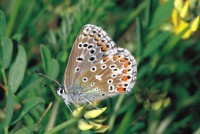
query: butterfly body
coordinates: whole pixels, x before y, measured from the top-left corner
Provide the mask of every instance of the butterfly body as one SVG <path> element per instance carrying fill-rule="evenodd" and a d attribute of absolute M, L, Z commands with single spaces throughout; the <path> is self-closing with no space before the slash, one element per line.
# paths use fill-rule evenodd
<path fill-rule="evenodd" d="M 136 80 L 137 69 L 135 60 L 131 53 L 127 50 L 122 48 L 116 47 L 115 43 L 111 39 L 103 29 L 94 25 L 88 24 L 83 27 L 74 44 L 72 50 L 65 73 L 64 80 L 64 87 L 59 89 L 57 93 L 64 98 L 66 104 L 68 105 L 71 103 L 75 104 L 90 103 L 95 101 L 100 100 L 120 94 L 124 94 L 125 93 L 130 92 L 134 85 Z"/>

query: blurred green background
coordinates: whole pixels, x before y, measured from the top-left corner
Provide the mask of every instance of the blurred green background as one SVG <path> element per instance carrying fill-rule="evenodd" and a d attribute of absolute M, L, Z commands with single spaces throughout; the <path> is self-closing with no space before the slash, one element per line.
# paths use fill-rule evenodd
<path fill-rule="evenodd" d="M 102 123 L 108 128 L 104 133 L 115 133 L 119 134 L 128 133 L 159 134 L 184 133 L 189 133 L 200 134 L 200 128 L 200 36 L 199 25 L 200 5 L 198 0 L 188 1 L 190 0 L 182 1 L 183 5 L 178 7 L 173 0 L 121 0 L 113 1 L 109 0 L 105 1 L 97 0 L 43 0 L 39 1 L 35 0 L 30 1 L 22 0 L 0 0 L 0 42 L 1 40 L 0 52 L 0 133 L 25 134 L 34 132 L 34 129 L 40 118 L 50 102 L 53 102 L 52 106 L 42 121 L 38 128 L 37 133 L 75 133 L 89 134 L 98 132 L 93 128 L 83 132 L 78 125 L 79 120 L 75 119 L 65 105 L 62 99 L 56 95 L 55 88 L 49 81 L 37 75 L 33 71 L 38 70 L 62 83 L 65 69 L 74 40 L 83 26 L 88 23 L 97 25 L 103 28 L 118 46 L 128 49 L 133 54 L 136 59 L 138 68 L 137 81 L 132 94 L 118 96 L 111 99 L 104 100 L 98 107 L 107 107 L 107 109 L 102 115 L 108 119 Z M 189 1 L 189 10 L 184 4 Z M 175 14 L 175 10 L 180 11 Z M 46 84 L 49 86 L 42 86 Z"/>

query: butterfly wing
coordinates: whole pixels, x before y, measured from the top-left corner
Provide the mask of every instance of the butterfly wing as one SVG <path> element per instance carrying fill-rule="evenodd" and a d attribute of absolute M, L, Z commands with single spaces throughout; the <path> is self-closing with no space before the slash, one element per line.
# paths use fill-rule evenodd
<path fill-rule="evenodd" d="M 92 101 L 97 100 L 99 100 L 116 95 L 125 93 L 130 92 L 134 85 L 135 84 L 137 71 L 136 62 L 134 58 L 128 50 L 121 48 L 114 48 L 113 50 L 109 51 L 109 54 L 104 56 L 101 60 L 97 62 L 81 75 L 80 80 L 86 77 L 88 80 L 87 82 L 81 81 L 80 84 L 83 87 L 85 87 L 83 91 L 82 90 L 82 95 Z M 92 68 L 96 68 L 96 71 L 92 71 Z"/>
<path fill-rule="evenodd" d="M 102 99 L 122 93 L 130 92 L 135 82 L 137 70 L 136 66 L 136 62 L 134 58 L 128 50 L 121 48 L 116 48 L 114 43 L 104 30 L 94 25 L 88 25 L 84 26 L 76 40 L 72 50 L 68 65 L 65 74 L 65 88 L 68 92 L 72 92 L 76 93 L 78 97 L 73 99 L 78 103 L 85 103 L 87 98 L 89 101 L 93 101 Z"/>
<path fill-rule="evenodd" d="M 115 46 L 114 42 L 112 41 L 110 37 L 107 36 L 106 32 L 101 29 L 101 28 L 94 25 L 88 24 L 83 27 L 78 36 L 76 39 L 71 52 L 67 67 L 65 71 L 64 82 L 64 84 L 66 92 L 69 92 L 75 84 L 80 75 L 90 66 L 102 58 L 105 52 L 109 49 L 113 49 Z M 77 84 L 75 85 L 79 86 L 81 85 L 77 85 Z M 102 44 L 105 43 L 106 45 Z"/>

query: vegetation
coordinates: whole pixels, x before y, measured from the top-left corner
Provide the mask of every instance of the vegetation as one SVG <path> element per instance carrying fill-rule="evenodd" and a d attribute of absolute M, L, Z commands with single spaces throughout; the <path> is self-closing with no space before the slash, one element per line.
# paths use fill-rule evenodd
<path fill-rule="evenodd" d="M 174 133 L 192 133 L 196 134 L 200 133 L 200 68 L 200 31 L 198 31 L 200 10 L 198 0 L 189 1 L 189 4 L 182 0 L 182 6 L 178 3 L 174 3 L 174 0 L 142 0 L 144 1 L 134 0 L 115 1 L 87 0 L 74 1 L 66 0 L 43 0 L 39 1 L 11 0 L 2 0 L 0 3 L 0 71 L 0 133 L 24 134 L 36 132 L 37 133 L 82 133 L 87 134 L 99 132 L 114 133 L 122 134 L 125 133 L 138 133 L 159 134 L 163 133 L 167 134 Z M 50 82 L 34 73 L 35 69 L 63 83 L 64 73 L 73 43 L 82 27 L 88 23 L 97 25 L 103 28 L 118 46 L 128 49 L 135 56 L 137 63 L 138 71 L 136 84 L 133 89 L 133 93 L 128 95 L 123 95 L 102 101 L 98 106 L 105 111 L 87 111 L 79 117 L 79 113 L 71 113 L 63 101 L 56 93 L 56 87 Z M 88 126 L 84 132 L 80 124 L 84 124 L 86 120 L 91 123 L 91 117 L 93 123 L 98 122 L 96 117 L 87 113 L 99 113 L 98 119 L 108 119 L 103 121 L 104 130 L 96 131 L 93 126 Z M 43 119 L 38 123 L 46 109 L 49 109 Z M 80 110 L 87 108 L 86 106 Z M 39 128 L 35 128 L 37 124 Z"/>

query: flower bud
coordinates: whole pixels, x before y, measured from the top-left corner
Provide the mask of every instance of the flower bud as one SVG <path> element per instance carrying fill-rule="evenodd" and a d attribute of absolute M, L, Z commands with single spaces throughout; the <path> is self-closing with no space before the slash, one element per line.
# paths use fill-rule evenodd
<path fill-rule="evenodd" d="M 109 126 L 107 125 L 105 125 L 103 126 L 96 131 L 94 132 L 99 133 L 105 133 L 109 128 Z"/>
<path fill-rule="evenodd" d="M 183 5 L 183 0 L 175 0 L 174 3 L 174 7 L 178 10 L 176 11 L 181 12 L 182 9 L 184 4 Z"/>
<path fill-rule="evenodd" d="M 163 100 L 162 99 L 158 100 L 158 101 L 153 103 L 152 105 L 152 109 L 155 110 L 159 110 L 161 107 L 163 103 Z"/>
<path fill-rule="evenodd" d="M 73 117 L 78 118 L 79 118 L 83 115 L 83 111 L 84 107 L 78 107 L 77 109 L 72 112 Z"/>
<path fill-rule="evenodd" d="M 182 18 L 186 18 L 188 16 L 189 12 L 188 13 L 189 9 L 189 1 L 186 1 L 185 4 L 180 13 L 180 15 Z"/>
<path fill-rule="evenodd" d="M 85 112 L 84 117 L 88 119 L 93 118 L 95 118 L 102 114 L 107 108 L 108 107 L 104 107 L 104 108 L 92 110 L 91 111 L 87 111 Z"/>
<path fill-rule="evenodd" d="M 200 20 L 200 16 L 197 16 L 193 22 L 192 21 L 191 27 L 191 31 L 195 32 L 195 30 L 196 32 L 199 26 Z"/>
<path fill-rule="evenodd" d="M 79 119 L 78 125 L 79 129 L 85 131 L 85 130 L 89 130 L 93 128 L 93 125 L 89 124 L 89 123 L 82 119 L 80 121 Z"/>

